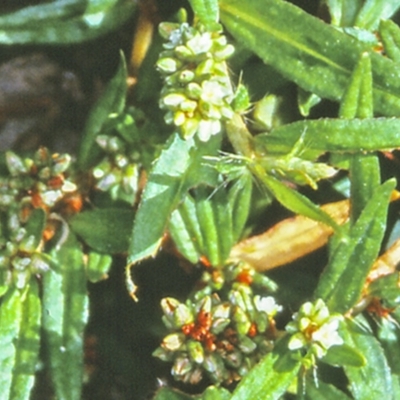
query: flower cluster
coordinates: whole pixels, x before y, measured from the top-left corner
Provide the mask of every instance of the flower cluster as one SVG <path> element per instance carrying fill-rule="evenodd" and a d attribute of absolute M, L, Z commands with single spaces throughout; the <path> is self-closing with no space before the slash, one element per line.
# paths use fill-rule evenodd
<path fill-rule="evenodd" d="M 0 293 L 4 293 L 11 281 L 19 288 L 23 288 L 28 282 L 32 275 L 44 272 L 50 268 L 50 258 L 42 252 L 43 244 L 43 239 L 50 240 L 54 232 L 45 234 L 47 225 L 50 219 L 63 219 L 59 217 L 55 217 L 53 213 L 63 203 L 76 193 L 77 188 L 75 184 L 69 180 L 67 175 L 71 160 L 68 155 L 50 154 L 46 148 L 40 148 L 32 158 L 22 158 L 10 151 L 6 153 L 6 164 L 9 174 L 0 178 L 0 213 L 1 217 L 0 226 L 2 233 L 0 244 Z"/>
<path fill-rule="evenodd" d="M 169 41 L 164 45 L 165 50 L 161 54 L 156 66 L 164 77 L 164 87 L 161 94 L 160 107 L 168 111 L 164 118 L 168 124 L 173 124 L 178 127 L 183 137 L 188 138 L 196 135 L 203 141 L 208 141 L 211 136 L 220 132 L 222 128 L 221 121 L 232 117 L 233 113 L 231 105 L 234 96 L 225 60 L 232 55 L 234 50 L 233 46 L 227 43 L 226 37 L 222 35 L 220 27 L 212 32 L 199 25 L 192 27 L 186 24 L 161 23 L 160 28 L 160 34 Z"/>
<path fill-rule="evenodd" d="M 9 150 L 6 154 L 6 161 L 9 172 L 9 176 L 1 179 L 0 188 L 0 206 L 7 207 L 16 203 L 24 205 L 29 205 L 34 208 L 42 208 L 47 210 L 53 207 L 63 198 L 67 195 L 76 191 L 76 185 L 66 178 L 66 172 L 70 166 L 71 160 L 70 156 L 66 154 L 62 155 L 57 154 L 51 155 L 47 149 L 42 146 L 34 155 L 32 159 L 28 158 L 24 159 Z"/>
<path fill-rule="evenodd" d="M 164 298 L 161 303 L 164 314 L 163 320 L 166 326 L 172 332 L 163 339 L 160 347 L 153 354 L 165 361 L 173 362 L 172 373 L 175 379 L 192 384 L 197 384 L 205 374 L 212 382 L 228 384 L 238 380 L 246 374 L 264 354 L 272 350 L 276 333 L 274 317 L 282 309 L 271 296 L 255 295 L 248 283 L 224 280 L 224 284 L 219 293 L 211 290 L 209 295 L 203 290 L 195 291 L 184 304 L 173 298 Z M 216 271 L 209 271 L 210 276 L 208 280 L 209 285 L 214 279 L 210 277 Z M 206 283 L 203 276 L 202 284 Z"/>
<path fill-rule="evenodd" d="M 133 204 L 137 195 L 139 178 L 139 163 L 138 165 L 139 154 L 135 151 L 129 151 L 128 147 L 126 142 L 117 136 L 99 135 L 96 139 L 97 143 L 107 155 L 93 169 L 93 177 L 97 180 L 96 188 L 102 191 L 109 192 L 113 200 L 122 200 L 127 202 Z"/>
<path fill-rule="evenodd" d="M 288 345 L 290 350 L 295 350 L 305 348 L 309 351 L 312 357 L 321 358 L 326 354 L 328 349 L 332 346 L 343 344 L 343 340 L 338 333 L 339 322 L 344 318 L 338 314 L 330 314 L 329 310 L 322 299 L 318 299 L 315 304 L 308 302 L 302 305 L 297 313 L 294 314 L 293 321 L 286 326 L 286 330 L 292 334 Z"/>

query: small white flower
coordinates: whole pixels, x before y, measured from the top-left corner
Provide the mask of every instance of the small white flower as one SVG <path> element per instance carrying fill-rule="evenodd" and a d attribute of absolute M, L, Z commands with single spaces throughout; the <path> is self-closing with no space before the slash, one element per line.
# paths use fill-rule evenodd
<path fill-rule="evenodd" d="M 212 41 L 211 34 L 212 33 L 206 32 L 202 34 L 196 34 L 194 37 L 187 41 L 186 46 L 195 54 L 200 54 L 208 52 L 211 48 L 213 43 Z"/>
<path fill-rule="evenodd" d="M 272 296 L 264 297 L 262 297 L 258 295 L 257 294 L 254 298 L 254 303 L 256 307 L 257 310 L 261 312 L 265 312 L 270 318 L 273 318 L 277 313 L 282 311 L 283 307 L 277 304 L 275 300 Z"/>
<path fill-rule="evenodd" d="M 322 358 L 330 347 L 337 345 L 341 345 L 344 343 L 338 332 L 339 324 L 343 317 L 339 315 L 331 315 L 327 307 L 322 299 L 318 299 L 315 303 L 307 302 L 301 306 L 299 312 L 293 315 L 293 321 L 286 326 L 286 331 L 293 334 L 289 341 L 288 347 L 292 350 L 308 347 L 317 358 Z"/>
<path fill-rule="evenodd" d="M 218 134 L 221 130 L 221 122 L 218 120 L 202 120 L 199 122 L 198 129 L 198 136 L 201 141 L 205 142 L 209 140 L 212 135 Z"/>

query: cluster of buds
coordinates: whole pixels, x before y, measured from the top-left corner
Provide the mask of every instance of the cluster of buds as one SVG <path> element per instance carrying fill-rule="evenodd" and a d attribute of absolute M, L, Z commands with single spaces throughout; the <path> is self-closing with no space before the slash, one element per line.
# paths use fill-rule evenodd
<path fill-rule="evenodd" d="M 324 357 L 330 347 L 337 345 L 341 345 L 344 343 L 338 332 L 339 324 L 343 317 L 339 314 L 331 314 L 328 308 L 322 299 L 318 299 L 315 303 L 307 302 L 302 305 L 297 313 L 293 314 L 293 320 L 286 327 L 286 331 L 292 334 L 288 344 L 290 350 L 306 349 L 308 354 L 313 362 L 317 359 Z"/>
<path fill-rule="evenodd" d="M 214 31 L 207 30 L 199 24 L 193 28 L 187 24 L 161 23 L 159 30 L 161 35 L 169 41 L 164 46 L 165 50 L 161 54 L 156 66 L 164 78 L 164 86 L 161 94 L 160 107 L 168 111 L 165 116 L 166 122 L 177 127 L 184 138 L 190 138 L 196 134 L 201 141 L 208 141 L 211 136 L 219 133 L 222 129 L 221 121 L 229 119 L 234 115 L 231 105 L 234 96 L 225 60 L 233 54 L 234 50 L 233 46 L 227 43 L 226 37 L 221 34 L 222 29 L 219 25 Z"/>
<path fill-rule="evenodd" d="M 161 303 L 164 314 L 163 320 L 165 325 L 172 332 L 163 339 L 160 347 L 153 354 L 165 361 L 173 362 L 172 373 L 175 379 L 192 384 L 196 384 L 205 376 L 215 383 L 229 384 L 242 378 L 260 359 L 263 355 L 272 350 L 276 333 L 274 317 L 282 309 L 271 296 L 265 296 L 255 295 L 252 289 L 247 283 L 235 282 L 226 281 L 221 291 L 207 294 L 203 291 L 194 292 L 190 298 L 184 304 L 173 298 L 164 298 Z M 213 278 L 207 281 L 212 282 Z"/>
<path fill-rule="evenodd" d="M 40 148 L 32 158 L 22 158 L 10 151 L 6 153 L 6 164 L 9 174 L 0 178 L 0 212 L 2 216 L 0 226 L 1 233 L 0 246 L 0 292 L 3 293 L 12 281 L 18 288 L 22 288 L 28 283 L 31 276 L 44 272 L 50 268 L 50 258 L 42 252 L 44 234 L 46 226 L 52 214 L 61 203 L 75 193 L 77 189 L 75 184 L 67 179 L 67 173 L 71 160 L 68 155 L 51 155 L 46 148 Z"/>
<path fill-rule="evenodd" d="M 50 258 L 41 252 L 41 244 L 34 235 L 28 234 L 27 230 L 22 226 L 17 213 L 11 211 L 8 216 L 6 226 L 3 226 L 3 233 L 7 231 L 8 241 L 3 236 L 0 248 L 0 295 L 2 295 L 6 290 L 12 281 L 17 288 L 21 289 L 27 285 L 32 275 L 43 273 L 50 268 Z"/>
<path fill-rule="evenodd" d="M 118 136 L 100 135 L 95 139 L 97 143 L 106 154 L 102 160 L 93 170 L 93 176 L 96 180 L 96 188 L 105 192 L 109 192 L 113 200 L 122 200 L 131 204 L 135 201 L 138 189 L 139 175 L 139 166 L 138 162 L 140 157 L 139 153 L 135 150 L 131 151 L 127 142 Z"/>
<path fill-rule="evenodd" d="M 71 160 L 69 155 L 50 154 L 46 148 L 42 147 L 34 154 L 33 158 L 22 158 L 9 150 L 6 154 L 6 163 L 10 174 L 7 178 L 3 178 L 0 190 L 0 206 L 9 206 L 16 202 L 22 205 L 29 205 L 34 208 L 42 208 L 47 210 L 53 207 L 62 199 L 66 196 L 76 191 L 76 185 L 66 178 L 66 172 L 70 166 Z"/>

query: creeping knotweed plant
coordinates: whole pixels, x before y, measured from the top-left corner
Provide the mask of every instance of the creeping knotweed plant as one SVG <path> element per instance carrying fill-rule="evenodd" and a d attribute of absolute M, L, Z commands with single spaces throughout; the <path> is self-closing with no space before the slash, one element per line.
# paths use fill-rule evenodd
<path fill-rule="evenodd" d="M 261 357 L 273 349 L 273 344 L 276 334 L 274 317 L 282 310 L 273 297 L 255 294 L 249 283 L 260 274 L 241 266 L 226 266 L 227 274 L 223 274 L 221 270 L 207 270 L 198 285 L 201 289 L 195 291 L 184 304 L 173 298 L 164 298 L 161 303 L 164 314 L 163 321 L 171 333 L 164 338 L 160 346 L 153 354 L 159 358 L 173 363 L 171 372 L 175 379 L 192 384 L 198 383 L 205 375 L 215 383 L 229 384 L 240 379 L 259 361 Z M 257 284 L 271 288 L 271 282 L 261 282 Z M 221 289 L 216 292 L 215 287 Z"/>
<path fill-rule="evenodd" d="M 326 354 L 328 349 L 332 346 L 344 344 L 338 332 L 339 323 L 344 317 L 338 314 L 331 314 L 328 308 L 322 299 L 318 299 L 315 303 L 307 302 L 302 305 L 297 313 L 293 314 L 293 321 L 286 326 L 286 330 L 292 334 L 288 345 L 290 350 L 295 350 L 303 348 L 307 349 L 312 359 L 313 360 L 322 358 Z"/>
<path fill-rule="evenodd" d="M 200 24 L 192 27 L 185 23 L 181 24 L 163 23 L 160 27 L 160 34 L 169 41 L 164 45 L 165 50 L 161 54 L 157 64 L 158 69 L 164 77 L 164 87 L 161 94 L 160 107 L 167 110 L 165 121 L 178 127 L 183 137 L 188 138 L 197 134 L 200 140 L 207 141 L 211 136 L 220 132 L 222 128 L 221 121 L 231 118 L 233 113 L 230 103 L 233 99 L 233 92 L 225 61 L 234 51 L 233 46 L 227 43 L 226 37 L 221 34 L 222 28 L 218 28 L 212 32 L 208 31 Z"/>

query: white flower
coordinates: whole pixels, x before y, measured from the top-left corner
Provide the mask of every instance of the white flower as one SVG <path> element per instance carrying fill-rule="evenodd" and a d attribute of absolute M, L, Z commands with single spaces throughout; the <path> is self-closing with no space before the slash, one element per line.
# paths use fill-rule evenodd
<path fill-rule="evenodd" d="M 318 358 L 322 358 L 330 347 L 337 345 L 341 345 L 344 343 L 338 332 L 339 324 L 343 317 L 336 314 L 330 314 L 329 310 L 322 299 L 318 299 L 315 303 L 307 302 L 301 306 L 299 312 L 293 315 L 293 321 L 286 326 L 286 331 L 293 334 L 289 341 L 288 346 L 290 350 L 296 350 L 305 347 L 311 349 L 312 353 Z"/>
<path fill-rule="evenodd" d="M 268 316 L 268 317 L 273 318 L 277 313 L 282 311 L 283 307 L 277 304 L 275 300 L 272 296 L 264 297 L 262 297 L 258 295 L 257 294 L 254 298 L 254 303 L 256 307 L 257 310 L 261 312 L 265 312 Z"/>

